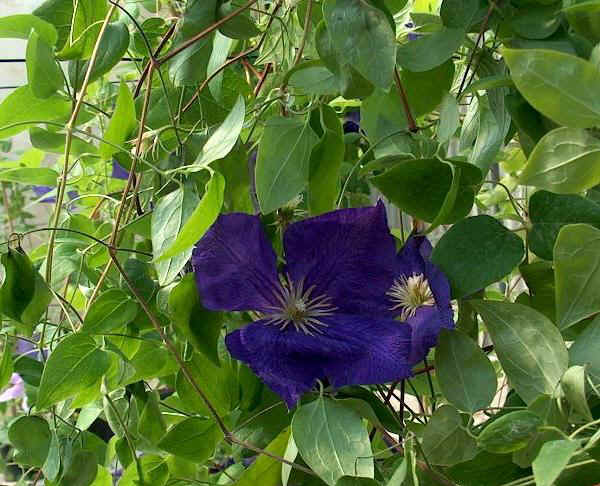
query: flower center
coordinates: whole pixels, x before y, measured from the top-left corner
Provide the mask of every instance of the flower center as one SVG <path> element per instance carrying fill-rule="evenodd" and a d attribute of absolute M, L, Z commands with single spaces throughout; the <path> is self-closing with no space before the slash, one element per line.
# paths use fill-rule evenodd
<path fill-rule="evenodd" d="M 314 335 L 314 332 L 322 334 L 320 327 L 327 327 L 326 323 L 322 322 L 322 318 L 333 314 L 336 309 L 331 303 L 331 298 L 325 295 L 313 296 L 314 285 L 305 290 L 303 281 L 295 284 L 288 274 L 284 277 L 280 276 L 280 286 L 275 295 L 280 305 L 268 307 L 267 324 L 279 326 L 280 330 L 285 330 L 291 323 L 297 331 L 301 331 L 308 335 Z"/>
<path fill-rule="evenodd" d="M 404 320 L 415 315 L 418 308 L 425 306 L 435 306 L 435 300 L 427 279 L 421 274 L 414 274 L 408 277 L 402 276 L 394 282 L 387 294 L 391 299 L 393 303 L 391 310 L 396 310 L 401 309 L 400 320 Z"/>

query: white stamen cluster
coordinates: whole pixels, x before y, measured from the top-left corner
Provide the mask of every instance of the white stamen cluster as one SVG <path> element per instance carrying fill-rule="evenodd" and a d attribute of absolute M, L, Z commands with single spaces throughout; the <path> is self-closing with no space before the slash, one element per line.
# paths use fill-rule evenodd
<path fill-rule="evenodd" d="M 274 294 L 280 304 L 279 306 L 272 306 L 268 308 L 267 319 L 267 324 L 277 326 L 284 331 L 289 325 L 293 325 L 296 331 L 301 331 L 308 335 L 314 335 L 315 332 L 320 334 L 324 333 L 319 327 L 327 327 L 326 323 L 322 322 L 322 318 L 333 314 L 336 309 L 331 303 L 331 298 L 325 295 L 312 296 L 315 287 L 314 285 L 305 290 L 303 280 L 296 285 L 287 274 L 285 278 L 280 276 L 280 287 Z"/>
<path fill-rule="evenodd" d="M 391 299 L 394 304 L 390 310 L 396 310 L 401 309 L 400 319 L 403 321 L 415 315 L 418 308 L 425 306 L 435 306 L 435 300 L 427 280 L 423 274 L 414 274 L 408 277 L 402 276 L 394 282 L 387 294 Z"/>

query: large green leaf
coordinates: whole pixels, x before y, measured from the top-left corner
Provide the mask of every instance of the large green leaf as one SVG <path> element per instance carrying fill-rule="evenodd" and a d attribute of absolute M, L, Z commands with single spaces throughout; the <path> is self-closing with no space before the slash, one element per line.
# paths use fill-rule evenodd
<path fill-rule="evenodd" d="M 434 412 L 423 432 L 423 451 L 429 462 L 433 464 L 450 466 L 473 458 L 477 452 L 477 445 L 475 441 L 464 429 L 466 425 L 458 411 L 450 405 L 444 405 Z"/>
<path fill-rule="evenodd" d="M 102 142 L 100 145 L 100 154 L 103 160 L 108 160 L 120 150 L 116 146 L 123 146 L 131 133 L 137 125 L 135 107 L 133 97 L 126 83 L 121 81 L 115 109 L 108 125 L 104 133 L 103 139 L 108 143 Z"/>
<path fill-rule="evenodd" d="M 596 382 L 600 381 L 600 354 L 598 351 L 600 344 L 600 315 L 592 321 L 576 339 L 569 349 L 569 361 L 571 365 L 579 365 L 586 366 L 587 371 L 591 374 Z"/>
<path fill-rule="evenodd" d="M 201 304 L 199 294 L 193 274 L 185 275 L 170 292 L 168 302 L 169 312 L 176 330 L 196 348 L 218 366 L 217 342 L 223 325 L 223 313 L 207 311 Z"/>
<path fill-rule="evenodd" d="M 247 12 L 243 12 L 230 19 L 219 27 L 220 32 L 231 39 L 248 39 L 257 36 L 261 31 L 259 30 L 251 19 Z M 218 21 L 239 8 L 238 4 L 232 0 L 228 0 L 219 5 L 217 15 Z"/>
<path fill-rule="evenodd" d="M 488 451 L 494 453 L 507 453 L 516 451 L 525 448 L 530 440 L 535 436 L 538 426 L 542 425 L 542 419 L 536 414 L 527 410 L 520 410 L 505 414 L 498 418 L 493 420 L 491 424 L 487 425 L 478 437 L 478 444 Z"/>
<path fill-rule="evenodd" d="M 566 225 L 561 229 L 555 244 L 554 253 L 556 288 L 556 298 L 557 324 L 559 328 L 564 329 L 600 311 L 600 294 L 598 290 L 600 283 L 600 230 L 584 224 Z"/>
<path fill-rule="evenodd" d="M 281 462 L 266 455 L 259 455 L 255 462 L 247 469 L 242 474 L 236 483 L 236 486 L 254 486 L 259 484 L 262 486 L 279 486 L 281 479 Z M 270 453 L 281 457 L 285 452 L 290 435 L 290 428 L 285 428 L 265 449 Z"/>
<path fill-rule="evenodd" d="M 83 1 L 79 1 L 73 4 L 74 8 L 70 32 L 67 42 L 60 52 L 57 54 L 62 60 L 73 59 L 87 59 L 91 57 L 98 36 L 102 25 L 105 18 L 108 13 L 109 4 L 103 0 L 87 0 Z"/>
<path fill-rule="evenodd" d="M 52 46 L 56 43 L 58 36 L 56 29 L 52 24 L 34 15 L 22 14 L 17 15 L 0 17 L 0 38 L 13 38 L 28 39 L 32 31 L 36 32 L 46 43 Z"/>
<path fill-rule="evenodd" d="M 212 162 L 226 157 L 231 151 L 235 145 L 243 127 L 245 112 L 245 103 L 243 97 L 239 96 L 236 103 L 227 117 L 207 141 L 193 165 L 193 170 L 200 170 L 204 168 Z"/>
<path fill-rule="evenodd" d="M 339 189 L 339 176 L 341 164 L 344 158 L 345 150 L 342 127 L 334 110 L 327 105 L 323 105 L 320 110 L 320 118 L 323 134 L 319 142 L 312 151 L 310 162 L 308 193 L 308 204 L 311 214 L 317 215 L 334 209 Z"/>
<path fill-rule="evenodd" d="M 393 167 L 385 172 L 370 179 L 374 186 L 378 189 L 397 206 L 404 211 L 413 216 L 428 222 L 434 221 L 444 206 L 447 196 L 450 191 L 454 177 L 453 171 L 450 165 L 435 159 L 403 159 L 398 155 L 398 160 Z M 449 224 L 465 216 L 470 210 L 473 204 L 475 193 L 474 188 L 481 178 L 478 169 L 465 165 L 459 165 L 465 169 L 461 174 L 454 202 L 447 213 L 439 223 Z M 390 158 L 389 163 L 395 162 Z"/>
<path fill-rule="evenodd" d="M 373 6 L 364 0 L 326 0 L 323 4 L 323 11 L 324 19 L 340 64 L 348 64 L 355 68 L 359 73 L 376 86 L 386 90 L 392 83 L 394 74 L 396 50 L 395 33 L 388 19 L 383 11 Z M 374 49 L 377 53 L 376 59 L 372 56 Z"/>
<path fill-rule="evenodd" d="M 168 258 L 172 258 L 179 254 L 188 250 L 199 241 L 208 229 L 216 220 L 222 208 L 225 188 L 225 181 L 222 175 L 217 172 L 213 172 L 212 176 L 206 185 L 204 195 L 183 226 L 173 243 L 162 252 L 156 261 L 161 262 Z"/>
<path fill-rule="evenodd" d="M 35 408 L 45 409 L 82 391 L 96 383 L 109 368 L 109 358 L 105 351 L 101 350 L 97 344 L 90 336 L 81 334 L 72 334 L 61 341 L 51 354 L 46 363 L 42 376 Z"/>
<path fill-rule="evenodd" d="M 40 18 L 53 25 L 58 33 L 58 39 L 56 42 L 56 48 L 61 50 L 68 38 L 70 30 L 70 26 L 73 15 L 73 0 L 46 0 L 38 7 L 33 11 L 33 15 Z"/>
<path fill-rule="evenodd" d="M 447 61 L 463 42 L 466 33 L 463 28 L 454 28 L 442 27 L 441 29 L 430 34 L 422 36 L 415 40 L 410 41 L 402 45 L 398 48 L 397 57 L 398 63 L 404 68 L 414 72 L 421 72 L 431 70 Z"/>
<path fill-rule="evenodd" d="M 301 63 L 287 74 L 288 80 L 288 85 L 302 93 L 314 95 L 332 95 L 340 92 L 339 82 L 335 74 L 327 68 L 321 60 L 314 60 Z"/>
<path fill-rule="evenodd" d="M 46 420 L 40 417 L 31 415 L 33 416 L 22 416 L 11 422 L 8 428 L 8 438 L 10 442 L 20 453 L 17 457 L 20 463 L 38 467 L 42 467 L 48 455 L 52 435 L 48 424 Z"/>
<path fill-rule="evenodd" d="M 590 422 L 594 420 L 587 401 L 586 392 L 586 371 L 584 366 L 579 365 L 575 365 L 568 368 L 561 380 L 561 387 L 565 397 L 570 404 L 573 410 L 586 420 Z"/>
<path fill-rule="evenodd" d="M 600 124 L 600 100 L 597 79 L 597 68 L 590 62 L 575 56 L 553 50 L 539 49 L 504 49 L 502 52 L 505 60 L 510 69 L 512 78 L 520 92 L 534 108 L 556 122 L 569 127 L 588 128 Z"/>
<path fill-rule="evenodd" d="M 460 331 L 454 331 L 442 330 L 439 336 L 435 356 L 436 377 L 444 395 L 448 401 L 461 410 L 467 411 L 472 413 L 489 405 L 494 397 L 497 389 L 497 382 L 495 370 L 487 357 L 475 342 Z"/>
<path fill-rule="evenodd" d="M 371 447 L 368 434 L 357 412 L 331 399 L 321 397 L 316 400 L 299 408 L 292 419 L 292 433 L 300 454 L 304 460 L 318 476 L 329 485 L 334 486 L 339 478 L 344 476 L 373 477 L 373 461 Z"/>
<path fill-rule="evenodd" d="M 98 473 L 97 456 L 92 451 L 86 450 L 77 450 L 70 459 L 68 466 L 64 472 L 59 483 L 60 486 L 89 486 L 93 484 Z"/>
<path fill-rule="evenodd" d="M 520 304 L 488 301 L 472 301 L 472 305 L 482 317 L 493 341 L 496 353 L 505 372 L 515 390 L 526 403 L 531 403 L 541 394 L 553 394 L 568 365 L 568 353 L 564 342 L 556 326 L 544 316 L 531 308 Z"/>
<path fill-rule="evenodd" d="M 94 300 L 85 317 L 83 324 L 83 329 L 85 332 L 102 334 L 123 326 L 132 322 L 139 310 L 139 306 L 130 296 L 120 289 L 114 288 L 106 291 L 99 296 Z"/>
<path fill-rule="evenodd" d="M 452 60 L 449 60 L 430 70 L 418 72 L 412 72 L 407 69 L 403 69 L 400 74 L 403 87 L 405 91 L 411 112 L 414 117 L 419 117 L 429 113 L 435 109 L 441 102 L 446 92 L 450 91 L 455 73 L 455 67 Z"/>
<path fill-rule="evenodd" d="M 566 467 L 574 453 L 578 448 L 578 442 L 570 440 L 554 440 L 544 444 L 532 465 L 535 479 L 537 486 L 552 486 L 565 467 Z"/>
<path fill-rule="evenodd" d="M 309 177 L 310 155 L 313 148 L 317 141 L 317 137 L 306 121 L 300 119 L 277 117 L 273 117 L 267 121 L 259 148 L 255 172 L 257 196 L 263 213 L 269 213 L 282 206 L 299 194 L 308 184 Z"/>
<path fill-rule="evenodd" d="M 192 215 L 199 202 L 198 197 L 190 184 L 186 184 L 183 188 L 178 189 L 161 198 L 156 206 L 152 215 L 152 242 L 155 255 L 160 255 L 173 245 L 185 224 Z M 163 285 L 171 283 L 185 265 L 191 256 L 192 248 L 188 249 L 168 259 L 155 262 L 159 283 Z"/>
<path fill-rule="evenodd" d="M 600 229 L 600 205 L 589 199 L 576 195 L 561 195 L 541 190 L 532 195 L 529 202 L 529 216 L 532 224 L 529 233 L 529 242 L 530 248 L 536 255 L 547 260 L 552 260 L 555 243 L 561 228 L 567 224 L 584 223 Z"/>
<path fill-rule="evenodd" d="M 58 174 L 55 170 L 47 168 L 14 168 L 0 171 L 0 180 L 10 182 L 32 185 L 55 186 L 57 185 Z"/>
<path fill-rule="evenodd" d="M 600 140 L 594 137 L 582 129 L 562 127 L 549 132 L 540 140 L 531 153 L 528 162 L 521 175 L 520 179 L 521 183 L 546 189 L 556 193 L 577 193 L 590 188 L 600 183 Z"/>
<path fill-rule="evenodd" d="M 71 103 L 68 99 L 56 94 L 44 99 L 36 98 L 28 86 L 21 86 L 7 96 L 0 105 L 0 139 L 7 138 L 19 133 L 29 128 L 34 124 L 27 124 L 22 122 L 34 121 L 37 122 L 65 120 L 70 115 L 71 109 Z M 4 128 L 16 124 L 20 124 L 9 128 Z"/>
<path fill-rule="evenodd" d="M 491 216 L 482 215 L 467 218 L 457 223 L 443 235 L 432 253 L 432 262 L 439 266 L 449 279 L 454 297 L 459 298 L 473 293 L 500 279 L 509 273 L 517 266 L 524 256 L 524 250 L 522 241 L 518 236 L 511 232 Z"/>
<path fill-rule="evenodd" d="M 90 75 L 90 82 L 95 81 L 108 72 L 121 61 L 129 46 L 130 37 L 128 28 L 126 24 L 120 22 L 115 24 L 109 24 L 101 40 L 98 54 Z M 69 63 L 69 75 L 72 86 L 79 91 L 82 87 L 86 72 L 89 66 L 89 61 L 83 62 L 73 62 Z"/>
<path fill-rule="evenodd" d="M 47 43 L 38 35 L 36 31 L 32 31 L 28 43 L 26 53 L 26 57 L 28 84 L 34 95 L 39 98 L 47 98 L 53 94 L 64 86 L 64 79 L 60 68 L 55 59 L 51 46 Z"/>
<path fill-rule="evenodd" d="M 196 463 L 202 464 L 214 454 L 216 446 L 223 436 L 222 432 L 213 420 L 196 417 L 190 417 L 178 423 L 169 430 L 159 443 L 158 447 L 170 453 Z"/>

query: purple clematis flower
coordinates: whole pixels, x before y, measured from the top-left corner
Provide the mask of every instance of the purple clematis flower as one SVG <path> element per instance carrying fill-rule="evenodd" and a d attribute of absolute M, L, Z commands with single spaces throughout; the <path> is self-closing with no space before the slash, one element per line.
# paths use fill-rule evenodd
<path fill-rule="evenodd" d="M 111 177 L 114 178 L 118 179 L 127 180 L 129 176 L 129 171 L 128 171 L 124 168 L 115 160 L 113 160 L 112 165 L 112 172 Z"/>
<path fill-rule="evenodd" d="M 439 332 L 443 328 L 454 328 L 453 313 L 450 301 L 450 287 L 447 277 L 430 260 L 432 247 L 426 236 L 413 236 L 409 237 L 395 260 L 394 271 L 395 276 L 393 284 L 386 293 L 388 301 L 387 308 L 393 316 L 409 324 L 412 329 L 412 336 L 410 360 L 413 365 L 424 359 L 430 349 L 436 345 Z"/>
<path fill-rule="evenodd" d="M 36 195 L 40 197 L 52 191 L 54 188 L 47 186 L 37 185 L 33 186 L 33 190 Z M 56 203 L 56 196 L 51 196 L 46 198 L 45 198 L 40 201 L 42 203 Z M 78 197 L 78 191 L 68 191 L 67 194 L 70 199 L 74 199 Z"/>
<path fill-rule="evenodd" d="M 344 133 L 359 133 L 360 129 L 360 124 L 361 116 L 359 110 L 354 110 L 346 113 L 344 117 L 343 129 Z"/>
<path fill-rule="evenodd" d="M 260 319 L 230 333 L 226 338 L 227 347 L 233 357 L 244 362 L 292 408 L 303 393 L 313 387 L 318 379 L 327 379 L 334 386 L 382 383 L 397 380 L 411 375 L 411 367 L 409 362 L 411 327 L 378 312 L 387 304 L 386 292 L 394 283 L 394 273 L 390 263 L 395 257 L 395 243 L 388 229 L 384 206 L 381 202 L 374 207 L 338 210 L 291 224 L 285 232 L 283 241 L 286 261 L 282 272 L 278 274 L 276 254 L 262 229 L 259 217 L 238 213 L 221 215 L 195 247 L 192 259 L 197 284 L 204 306 L 210 310 L 255 311 Z"/>

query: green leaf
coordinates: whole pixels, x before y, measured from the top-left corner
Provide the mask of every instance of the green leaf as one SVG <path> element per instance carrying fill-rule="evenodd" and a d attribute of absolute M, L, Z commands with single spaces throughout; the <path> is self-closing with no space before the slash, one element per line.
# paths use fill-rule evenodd
<path fill-rule="evenodd" d="M 23 122 L 34 121 L 38 122 L 51 121 L 60 121 L 65 119 L 71 114 L 71 103 L 68 99 L 56 94 L 44 99 L 36 98 L 28 86 L 21 86 L 10 93 L 0 104 L 0 139 L 8 138 L 30 128 L 33 124 Z"/>
<path fill-rule="evenodd" d="M 580 365 L 585 366 L 588 372 L 594 377 L 594 381 L 600 381 L 600 354 L 598 351 L 600 344 L 600 315 L 590 323 L 576 339 L 569 349 L 569 363 L 572 365 Z"/>
<path fill-rule="evenodd" d="M 169 74 L 176 86 L 196 85 L 206 79 L 208 65 L 212 49 L 213 35 L 209 35 L 201 39 L 189 48 L 180 53 L 170 61 Z M 217 0 L 193 0 L 186 3 L 186 7 L 181 25 L 172 45 L 176 47 L 203 31 L 215 22 L 217 15 Z"/>
<path fill-rule="evenodd" d="M 47 168 L 14 168 L 0 171 L 0 180 L 2 181 L 19 183 L 31 185 L 37 185 L 56 186 L 58 174 L 55 170 Z"/>
<path fill-rule="evenodd" d="M 259 35 L 261 32 L 251 19 L 247 12 L 244 12 L 235 16 L 220 26 L 219 31 L 224 35 L 232 39 L 248 39 Z M 241 6 L 231 0 L 223 2 L 219 5 L 217 13 L 217 20 L 219 20 L 236 10 Z"/>
<path fill-rule="evenodd" d="M 584 366 L 576 365 L 568 368 L 561 380 L 561 387 L 567 400 L 571 405 L 574 410 L 586 420 L 590 422 L 594 420 L 587 401 L 585 388 L 586 386 L 586 372 Z"/>
<path fill-rule="evenodd" d="M 184 458 L 195 463 L 202 464 L 214 454 L 217 445 L 224 436 L 214 421 L 197 417 L 190 417 L 180 422 L 171 428 L 158 444 L 159 448 L 177 456 Z"/>
<path fill-rule="evenodd" d="M 407 69 L 403 69 L 400 74 L 402 83 L 409 105 L 412 114 L 415 118 L 420 117 L 431 112 L 443 101 L 445 95 L 451 89 L 456 67 L 451 59 L 430 70 L 418 72 L 412 72 Z"/>
<path fill-rule="evenodd" d="M 45 42 L 35 31 L 32 31 L 27 45 L 26 58 L 28 84 L 34 95 L 38 98 L 47 98 L 53 94 L 64 86 L 64 79 L 59 66 L 55 60 L 53 51 L 50 45 Z"/>
<path fill-rule="evenodd" d="M 245 470 L 235 484 L 237 486 L 255 486 L 259 484 L 262 486 L 279 486 L 281 479 L 281 462 L 266 455 L 261 454 L 251 466 Z M 266 448 L 267 452 L 281 457 L 284 453 L 290 436 L 290 428 L 285 428 Z"/>
<path fill-rule="evenodd" d="M 551 131 L 542 137 L 531 153 L 526 166 L 521 174 L 520 183 L 538 187 L 557 193 L 574 193 L 583 191 L 600 183 L 600 140 L 594 137 L 582 129 L 561 127 Z"/>
<path fill-rule="evenodd" d="M 91 57 L 99 33 L 104 20 L 108 12 L 108 4 L 102 0 L 88 0 L 75 2 L 73 16 L 70 22 L 71 28 L 67 43 L 57 55 L 63 60 L 70 59 L 87 59 Z"/>
<path fill-rule="evenodd" d="M 446 93 L 442 101 L 440 108 L 440 122 L 438 128 L 438 138 L 441 144 L 450 140 L 460 126 L 459 111 L 459 107 L 456 98 L 449 93 Z"/>
<path fill-rule="evenodd" d="M 597 68 L 591 63 L 578 57 L 553 50 L 537 49 L 503 49 L 502 53 L 511 73 L 512 78 L 520 92 L 534 108 L 560 125 L 578 128 L 588 128 L 600 124 L 600 98 L 597 94 Z M 561 65 L 561 70 L 555 67 Z"/>
<path fill-rule="evenodd" d="M 2 352 L 2 356 L 0 360 L 0 389 L 4 388 L 9 382 L 13 372 L 13 365 L 12 352 L 11 348 L 8 343 L 8 337 L 6 337 L 4 346 Z"/>
<path fill-rule="evenodd" d="M 29 131 L 29 138 L 32 146 L 43 151 L 59 154 L 64 154 L 65 134 L 51 131 L 36 127 L 32 127 Z M 81 139 L 73 135 L 71 142 L 71 155 L 78 156 L 84 154 L 96 154 L 98 150 L 94 145 Z"/>
<path fill-rule="evenodd" d="M 98 467 L 96 454 L 94 452 L 87 450 L 78 450 L 71 458 L 67 468 L 64 472 L 58 486 L 89 486 L 93 484 L 98 473 Z"/>
<path fill-rule="evenodd" d="M 255 172 L 256 176 L 256 190 L 262 213 L 267 214 L 282 206 L 292 199 L 307 186 L 309 178 L 310 155 L 314 146 L 317 142 L 317 138 L 307 122 L 300 119 L 277 117 L 272 117 L 266 123 L 259 148 Z"/>
<path fill-rule="evenodd" d="M 225 181 L 222 175 L 217 172 L 213 172 L 212 176 L 206 185 L 204 195 L 181 229 L 174 242 L 162 252 L 156 261 L 161 262 L 169 258 L 174 257 L 187 250 L 197 243 L 216 220 L 221 210 L 223 203 L 225 187 Z"/>
<path fill-rule="evenodd" d="M 448 27 L 469 29 L 475 22 L 482 19 L 485 14 L 485 9 L 480 8 L 480 4 L 479 0 L 443 0 L 440 9 L 440 16 L 444 25 Z"/>
<path fill-rule="evenodd" d="M 0 290 L 0 311 L 6 316 L 20 322 L 21 316 L 34 297 L 35 289 L 35 270 L 31 262 L 25 253 L 20 250 L 10 250 L 0 256 L 0 261 L 4 268 L 4 281 Z"/>
<path fill-rule="evenodd" d="M 335 74 L 329 70 L 321 60 L 314 60 L 301 63 L 288 72 L 287 77 L 289 86 L 302 93 L 312 95 L 332 95 L 340 92 L 339 81 Z"/>
<path fill-rule="evenodd" d="M 473 458 L 477 452 L 477 445 L 474 439 L 464 430 L 466 426 L 461 416 L 457 410 L 451 406 L 445 405 L 437 409 L 427 424 L 423 432 L 423 453 L 430 463 L 437 465 L 443 465 L 450 466 Z"/>
<path fill-rule="evenodd" d="M 333 45 L 341 64 L 348 64 L 354 67 L 359 73 L 376 86 L 386 90 L 392 83 L 395 65 L 396 49 L 395 34 L 385 13 L 363 0 L 326 0 L 323 4 L 323 15 Z M 377 52 L 377 56 L 374 61 L 373 51 Z"/>
<path fill-rule="evenodd" d="M 498 358 L 513 387 L 526 403 L 531 403 L 541 394 L 553 395 L 556 387 L 568 366 L 568 353 L 564 342 L 556 326 L 544 316 L 531 308 L 520 304 L 488 301 L 471 301 L 473 306 L 483 319 L 493 341 Z"/>
<path fill-rule="evenodd" d="M 446 62 L 461 45 L 465 37 L 466 31 L 462 28 L 452 28 L 442 27 L 441 29 L 433 33 L 420 37 L 416 40 L 410 41 L 398 47 L 397 58 L 398 63 L 404 68 L 414 72 L 419 72 L 428 71 Z"/>
<path fill-rule="evenodd" d="M 336 486 L 378 486 L 380 483 L 372 479 L 366 478 L 361 478 L 348 476 L 344 476 L 337 481 Z"/>
<path fill-rule="evenodd" d="M 556 292 L 557 325 L 561 329 L 565 329 L 587 317 L 591 316 L 600 311 L 600 294 L 598 290 L 600 283 L 600 230 L 584 224 L 566 225 L 560 231 L 555 246 L 554 253 Z"/>
<path fill-rule="evenodd" d="M 595 44 L 600 42 L 600 26 L 598 22 L 600 11 L 600 2 L 593 0 L 589 1 L 584 1 L 569 5 L 565 2 L 565 8 L 562 9 L 562 13 L 564 14 L 573 30 L 578 34 Z"/>
<path fill-rule="evenodd" d="M 200 170 L 204 168 L 214 161 L 224 158 L 231 152 L 237 141 L 243 127 L 245 112 L 245 103 L 243 97 L 239 96 L 234 106 L 223 122 L 211 136 L 203 147 L 201 151 L 190 170 L 195 171 Z"/>
<path fill-rule="evenodd" d="M 165 458 L 155 455 L 145 454 L 140 459 L 143 475 L 144 485 L 150 486 L 165 486 L 169 478 L 169 470 Z M 118 486 L 141 486 L 138 473 L 136 462 L 132 461 L 127 467 L 118 483 Z"/>
<path fill-rule="evenodd" d="M 139 310 L 139 306 L 130 296 L 120 289 L 114 288 L 106 291 L 99 296 L 94 300 L 85 317 L 83 324 L 83 331 L 93 334 L 101 334 L 106 333 L 130 323 L 134 320 Z"/>
<path fill-rule="evenodd" d="M 108 160 L 120 150 L 112 145 L 123 147 L 131 132 L 135 129 L 137 124 L 134 100 L 127 84 L 123 79 L 120 85 L 115 111 L 105 131 L 103 138 L 110 143 L 101 142 L 99 150 L 103 160 Z"/>
<path fill-rule="evenodd" d="M 126 24 L 121 22 L 114 24 L 109 24 L 106 29 L 100 43 L 98 55 L 91 72 L 89 81 L 94 82 L 105 74 L 110 72 L 112 68 L 118 64 L 127 51 L 130 41 L 129 31 Z M 74 61 L 69 64 L 69 77 L 72 85 L 78 92 L 81 88 L 89 65 L 89 61 L 82 62 Z"/>
<path fill-rule="evenodd" d="M 532 224 L 529 233 L 529 241 L 530 249 L 538 256 L 547 260 L 552 260 L 554 246 L 561 228 L 567 224 L 584 223 L 600 229 L 600 205 L 589 199 L 576 195 L 561 195 L 541 190 L 532 195 L 529 201 L 529 216 Z"/>
<path fill-rule="evenodd" d="M 334 209 L 339 191 L 339 181 L 340 169 L 345 153 L 345 147 L 342 127 L 334 110 L 327 105 L 322 105 L 320 111 L 320 120 L 323 134 L 320 140 L 311 153 L 308 190 L 308 206 L 311 214 L 318 215 Z"/>
<path fill-rule="evenodd" d="M 56 43 L 56 48 L 61 50 L 68 38 L 73 14 L 73 4 L 72 0 L 46 0 L 38 7 L 33 11 L 33 15 L 38 17 L 53 25 L 58 33 L 58 39 Z"/>
<path fill-rule="evenodd" d="M 113 486 L 112 475 L 108 469 L 98 464 L 97 469 L 97 474 L 93 482 L 90 486 Z"/>
<path fill-rule="evenodd" d="M 166 427 L 164 419 L 159 407 L 160 397 L 157 391 L 147 392 L 145 396 L 146 402 L 141 412 L 138 424 L 138 433 L 153 445 L 157 445 L 166 432 Z"/>
<path fill-rule="evenodd" d="M 185 275 L 175 287 L 170 291 L 168 302 L 169 312 L 176 331 L 180 333 L 193 345 L 195 349 L 202 353 L 215 364 L 220 364 L 217 352 L 217 342 L 223 326 L 223 313 L 207 311 L 201 304 L 199 294 L 193 274 L 189 273 Z"/>
<path fill-rule="evenodd" d="M 22 416 L 11 422 L 8 428 L 8 440 L 21 454 L 19 462 L 36 467 L 42 467 L 47 458 L 50 447 L 52 436 L 49 426 L 46 420 L 37 416 L 29 415 L 31 416 Z"/>
<path fill-rule="evenodd" d="M 192 215 L 199 202 L 198 197 L 190 183 L 183 188 L 178 189 L 161 198 L 156 206 L 152 215 L 152 242 L 154 254 L 160 255 L 175 242 L 185 224 Z M 192 247 L 169 259 L 155 262 L 160 286 L 172 282 L 190 258 L 192 251 Z"/>
<path fill-rule="evenodd" d="M 475 458 L 448 468 L 445 472 L 448 476 L 462 486 L 500 486 L 507 482 L 523 477 L 525 474 L 521 468 L 512 462 L 510 454 L 492 454 L 482 450 Z"/>
<path fill-rule="evenodd" d="M 34 15 L 22 14 L 17 15 L 7 16 L 0 18 L 0 38 L 11 38 L 28 39 L 32 31 L 36 32 L 44 42 L 52 46 L 56 43 L 58 36 L 57 32 L 54 26 L 48 22 Z"/>
<path fill-rule="evenodd" d="M 489 405 L 495 396 L 497 388 L 497 380 L 495 371 L 491 362 L 475 342 L 460 331 L 450 331 L 442 329 L 438 339 L 435 356 L 436 377 L 444 395 L 449 402 L 461 410 L 467 411 L 472 413 Z"/>
<path fill-rule="evenodd" d="M 522 37 L 529 39 L 546 39 L 556 32 L 560 25 L 561 20 L 560 13 L 560 5 L 554 4 L 552 5 L 534 5 L 521 7 L 512 18 L 510 21 L 510 26 L 515 33 Z"/>
<path fill-rule="evenodd" d="M 40 410 L 47 408 L 80 392 L 97 382 L 108 369 L 109 365 L 108 355 L 102 351 L 93 339 L 89 336 L 81 334 L 72 334 L 61 341 L 51 354 L 46 363 L 42 376 L 36 404 L 36 408 Z"/>
<path fill-rule="evenodd" d="M 234 40 L 225 36 L 219 32 L 214 35 L 212 51 L 207 68 L 207 73 L 209 77 L 216 73 L 213 79 L 209 82 L 208 86 L 211 93 L 215 100 L 219 101 L 223 101 L 223 89 L 224 71 L 221 70 L 222 66 L 227 60 L 230 51 L 234 44 Z"/>
<path fill-rule="evenodd" d="M 393 167 L 382 174 L 371 178 L 370 182 L 397 206 L 404 211 L 417 218 L 430 222 L 436 218 L 444 206 L 447 196 L 451 189 L 453 180 L 453 171 L 450 165 L 435 159 L 404 159 L 400 155 Z M 473 204 L 475 194 L 474 187 L 479 181 L 480 173 L 475 167 L 465 165 L 459 166 L 465 169 L 463 178 L 461 174 L 454 202 L 445 216 L 439 223 L 446 224 L 451 223 L 465 216 L 470 210 Z"/>
<path fill-rule="evenodd" d="M 527 410 L 520 410 L 518 411 L 510 412 L 498 418 L 493 420 L 491 424 L 487 425 L 478 437 L 478 444 L 489 452 L 503 454 L 513 452 L 525 448 L 531 438 L 535 436 L 538 426 L 542 425 L 542 421 L 539 416 Z"/>
<path fill-rule="evenodd" d="M 535 459 L 532 464 L 535 481 L 537 486 L 552 486 L 558 477 L 567 465 L 578 448 L 578 442 L 569 440 L 555 440 L 544 443 L 538 455 Z"/>
<path fill-rule="evenodd" d="M 444 234 L 432 252 L 432 260 L 449 278 L 454 298 L 461 298 L 482 289 L 506 275 L 521 261 L 524 255 L 523 241 L 507 229 L 495 219 L 486 215 L 482 215 L 467 218 L 457 223 Z"/>
<path fill-rule="evenodd" d="M 330 486 L 334 486 L 339 478 L 346 476 L 373 477 L 374 471 L 371 447 L 368 434 L 357 412 L 331 399 L 320 397 L 317 400 L 302 406 L 296 412 L 292 420 L 292 433 L 301 456 L 311 469 L 325 482 Z"/>

